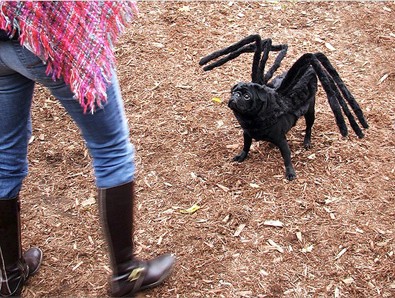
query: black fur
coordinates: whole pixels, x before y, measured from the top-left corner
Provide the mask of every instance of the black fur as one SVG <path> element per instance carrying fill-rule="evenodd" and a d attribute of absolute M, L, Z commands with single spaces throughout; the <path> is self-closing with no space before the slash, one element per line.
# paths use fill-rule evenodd
<path fill-rule="evenodd" d="M 317 88 L 317 80 L 313 71 L 309 71 L 305 75 L 295 87 L 289 97 L 279 96 L 274 87 L 281 82 L 281 78 L 276 78 L 273 87 L 251 83 L 239 83 L 232 88 L 231 96 L 228 105 L 233 111 L 243 130 L 244 143 L 243 150 L 232 160 L 242 162 L 247 156 L 253 139 L 258 141 L 262 140 L 270 142 L 278 147 L 283 157 L 286 171 L 286 179 L 293 180 L 296 176 L 291 160 L 291 153 L 286 138 L 286 134 L 296 123 L 299 118 L 304 115 L 306 122 L 306 130 L 304 144 L 305 148 L 310 148 L 311 144 L 311 132 L 314 121 L 315 113 L 314 114 L 315 96 Z"/>
<path fill-rule="evenodd" d="M 286 134 L 296 123 L 301 116 L 305 117 L 306 127 L 304 145 L 306 149 L 311 148 L 311 133 L 315 118 L 315 97 L 317 90 L 317 77 L 319 78 L 324 89 L 327 94 L 329 104 L 335 116 L 336 122 L 342 135 L 346 136 L 348 132 L 342 112 L 346 115 L 355 133 L 362 138 L 363 132 L 355 120 L 347 104 L 349 104 L 364 128 L 368 126 L 361 109 L 325 55 L 321 53 L 313 54 L 305 54 L 295 62 L 288 72 L 276 77 L 269 82 L 275 71 L 279 68 L 281 61 L 286 55 L 287 45 L 273 46 L 270 38 L 262 41 L 259 35 L 252 35 L 225 49 L 213 53 L 200 61 L 200 65 L 204 65 L 210 61 L 226 54 L 227 56 L 205 67 L 204 70 L 210 70 L 221 65 L 245 52 L 254 52 L 251 79 L 252 83 L 238 83 L 231 89 L 231 97 L 228 104 L 243 129 L 244 143 L 243 150 L 232 160 L 242 162 L 247 156 L 253 139 L 258 141 L 263 140 L 271 142 L 279 148 L 284 160 L 287 180 L 292 180 L 297 177 L 291 161 L 291 153 L 286 138 Z M 270 50 L 279 52 L 273 65 L 265 75 L 264 70 Z"/>

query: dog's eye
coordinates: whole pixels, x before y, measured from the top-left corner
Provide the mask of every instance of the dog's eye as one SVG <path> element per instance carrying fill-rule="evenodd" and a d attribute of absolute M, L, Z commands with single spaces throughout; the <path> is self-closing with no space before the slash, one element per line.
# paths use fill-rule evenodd
<path fill-rule="evenodd" d="M 247 101 L 251 99 L 250 95 L 248 94 L 244 94 L 243 96 L 246 101 L 247 99 Z"/>

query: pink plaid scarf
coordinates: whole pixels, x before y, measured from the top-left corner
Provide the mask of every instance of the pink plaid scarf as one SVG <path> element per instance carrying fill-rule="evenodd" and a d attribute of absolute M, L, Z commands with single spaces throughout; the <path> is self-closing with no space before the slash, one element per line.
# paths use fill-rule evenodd
<path fill-rule="evenodd" d="M 85 113 L 88 109 L 92 112 L 107 99 L 106 88 L 110 82 L 115 60 L 113 52 L 113 43 L 123 31 L 126 24 L 137 10 L 135 2 L 126 1 L 5 1 L 0 0 L 0 28 L 11 33 L 19 32 L 21 44 L 29 49 L 47 63 L 47 74 L 52 76 L 53 80 L 63 77 L 64 81 L 68 84 L 83 108 Z"/>

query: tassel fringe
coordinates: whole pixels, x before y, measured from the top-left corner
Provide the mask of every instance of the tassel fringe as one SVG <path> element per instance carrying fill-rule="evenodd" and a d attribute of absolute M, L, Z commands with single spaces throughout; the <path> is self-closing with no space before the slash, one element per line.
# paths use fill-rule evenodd
<path fill-rule="evenodd" d="M 62 77 L 82 106 L 85 114 L 88 110 L 93 112 L 107 100 L 106 89 L 111 80 L 111 74 L 115 64 L 115 57 L 113 51 L 113 45 L 117 39 L 124 31 L 128 22 L 138 13 L 136 3 L 128 1 L 0 1 L 0 28 L 13 35 L 18 32 L 20 37 L 20 43 L 44 61 L 47 65 L 46 73 L 56 80 Z"/>

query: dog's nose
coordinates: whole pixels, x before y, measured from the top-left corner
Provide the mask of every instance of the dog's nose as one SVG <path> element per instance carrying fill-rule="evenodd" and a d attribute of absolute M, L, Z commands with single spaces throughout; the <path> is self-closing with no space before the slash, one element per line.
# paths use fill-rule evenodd
<path fill-rule="evenodd" d="M 231 96 L 228 102 L 228 107 L 231 108 L 235 106 L 237 102 L 237 98 L 236 100 L 233 96 Z"/>
<path fill-rule="evenodd" d="M 229 108 L 230 106 L 231 108 L 232 99 L 230 99 L 227 104 Z"/>

